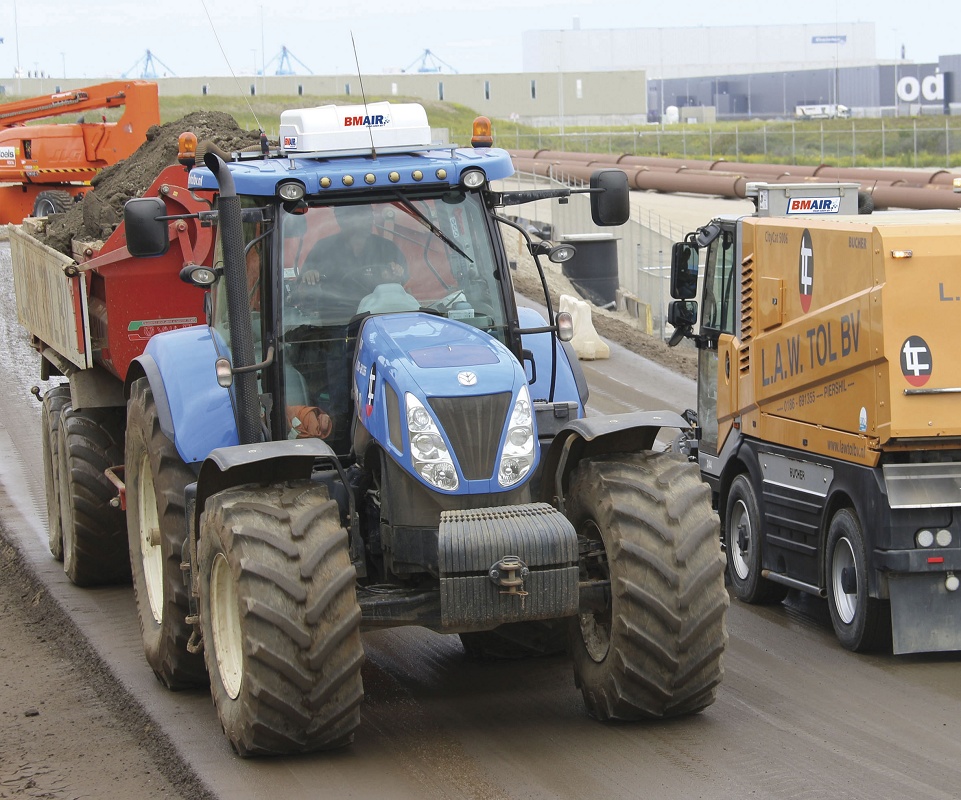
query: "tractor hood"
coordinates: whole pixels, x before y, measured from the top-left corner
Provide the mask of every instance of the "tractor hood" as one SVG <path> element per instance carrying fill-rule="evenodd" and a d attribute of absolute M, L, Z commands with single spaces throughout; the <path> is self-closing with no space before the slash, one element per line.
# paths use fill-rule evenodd
<path fill-rule="evenodd" d="M 354 401 L 360 423 L 402 467 L 432 489 L 452 494 L 505 491 L 521 485 L 533 472 L 537 460 L 536 434 L 524 370 L 507 348 L 481 330 L 461 322 L 419 312 L 371 316 L 364 321 L 358 337 L 357 356 L 354 367 Z"/>

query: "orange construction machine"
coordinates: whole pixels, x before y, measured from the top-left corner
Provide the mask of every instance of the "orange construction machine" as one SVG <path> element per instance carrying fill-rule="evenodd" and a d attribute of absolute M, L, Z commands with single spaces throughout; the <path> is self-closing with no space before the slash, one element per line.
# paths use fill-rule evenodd
<path fill-rule="evenodd" d="M 144 142 L 148 128 L 160 122 L 157 83 L 143 81 L 116 81 L 0 105 L 0 223 L 20 223 L 26 216 L 42 216 L 66 210 L 74 200 L 88 189 L 92 178 L 102 169 L 129 156 Z M 122 116 L 115 122 L 107 122 L 104 116 L 95 122 L 58 123 L 27 125 L 29 121 L 96 109 L 107 109 L 125 107 Z"/>

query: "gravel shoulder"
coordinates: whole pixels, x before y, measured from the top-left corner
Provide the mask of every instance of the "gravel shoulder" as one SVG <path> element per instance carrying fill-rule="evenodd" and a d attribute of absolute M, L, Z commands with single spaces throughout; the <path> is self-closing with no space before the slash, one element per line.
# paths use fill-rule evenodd
<path fill-rule="evenodd" d="M 89 646 L 66 613 L 53 600 L 0 529 L 0 779 L 0 798 L 79 798 L 161 800 L 211 797 L 182 763 L 166 736 L 159 732 Z"/>

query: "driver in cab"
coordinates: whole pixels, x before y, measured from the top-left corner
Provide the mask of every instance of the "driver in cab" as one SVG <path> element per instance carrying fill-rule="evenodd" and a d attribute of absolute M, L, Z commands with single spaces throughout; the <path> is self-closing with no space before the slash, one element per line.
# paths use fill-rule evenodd
<path fill-rule="evenodd" d="M 398 246 L 374 231 L 374 210 L 368 205 L 334 206 L 334 214 L 340 231 L 318 241 L 307 254 L 300 279 L 307 286 L 320 285 L 324 301 L 340 301 L 348 318 L 361 311 L 358 307 L 363 299 L 365 307 L 363 311 L 377 312 L 376 304 L 370 296 L 376 292 L 385 302 L 389 296 L 397 295 L 394 301 L 407 305 L 405 309 L 392 308 L 388 310 L 414 310 L 420 306 L 401 288 L 408 275 L 406 259 Z"/>

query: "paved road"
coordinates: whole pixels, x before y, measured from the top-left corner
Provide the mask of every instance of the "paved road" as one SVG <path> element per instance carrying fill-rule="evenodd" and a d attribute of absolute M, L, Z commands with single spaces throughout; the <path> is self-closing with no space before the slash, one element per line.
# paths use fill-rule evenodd
<path fill-rule="evenodd" d="M 466 662 L 457 639 L 415 629 L 366 634 L 365 703 L 355 744 L 347 751 L 296 758 L 243 761 L 231 755 L 206 692 L 167 693 L 155 680 L 143 659 L 130 589 L 80 590 L 70 585 L 46 549 L 37 405 L 28 392 L 36 374 L 36 361 L 15 321 L 11 290 L 0 298 L 0 500 L 0 518 L 48 586 L 122 682 L 178 747 L 215 796 L 236 799 L 271 796 L 294 800 L 319 796 L 406 798 L 662 798 L 957 798 L 961 789 L 961 658 L 955 655 L 898 657 L 852 655 L 837 646 L 822 601 L 807 601 L 768 609 L 733 604 L 727 620 L 731 638 L 717 703 L 698 716 L 659 724 L 599 725 L 586 717 L 568 665 L 563 658 L 491 665 Z M 586 364 L 595 411 L 605 414 L 633 408 L 684 408 L 694 403 L 694 385 L 615 347 L 611 360 Z M 8 249 L 0 245 L 0 280 L 10 287 Z"/>

